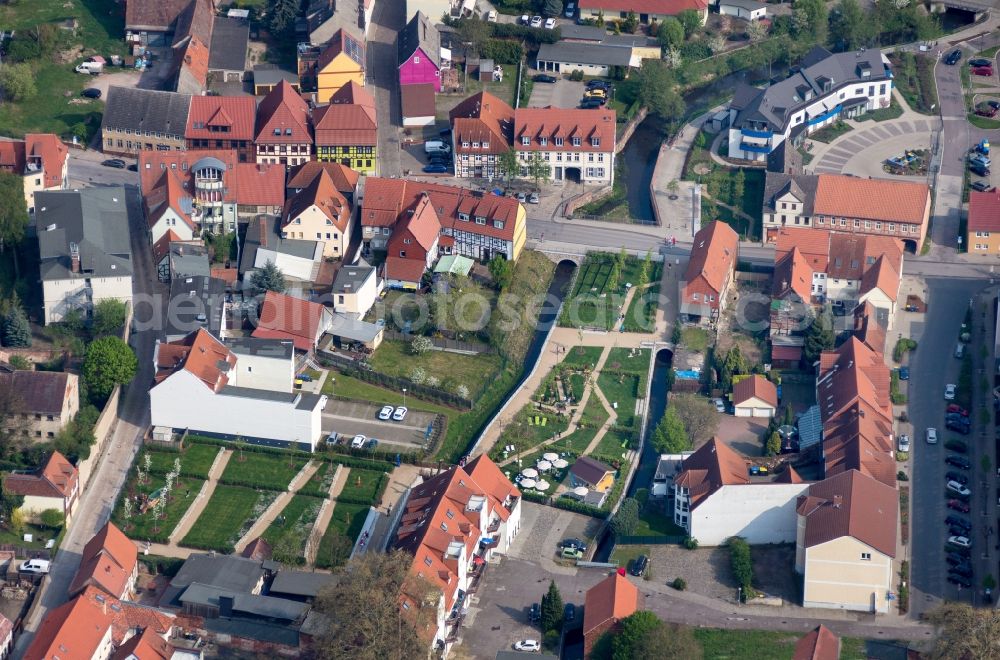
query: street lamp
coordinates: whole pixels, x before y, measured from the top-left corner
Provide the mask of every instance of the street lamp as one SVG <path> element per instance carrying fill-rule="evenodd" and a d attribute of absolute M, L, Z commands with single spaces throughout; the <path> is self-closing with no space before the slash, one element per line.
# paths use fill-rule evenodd
<path fill-rule="evenodd" d="M 407 390 L 404 386 L 404 388 L 402 388 L 403 400 L 403 405 L 405 408 L 406 404 L 406 394 Z"/>
<path fill-rule="evenodd" d="M 336 379 L 333 377 L 330 378 L 331 386 L 331 396 L 335 396 L 335 385 Z"/>

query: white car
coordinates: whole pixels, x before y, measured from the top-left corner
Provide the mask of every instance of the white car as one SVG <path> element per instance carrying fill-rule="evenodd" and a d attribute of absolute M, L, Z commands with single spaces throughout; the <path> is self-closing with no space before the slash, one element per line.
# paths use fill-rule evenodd
<path fill-rule="evenodd" d="M 38 574 L 43 575 L 49 573 L 50 567 L 50 561 L 41 559 L 31 559 L 21 564 L 19 568 L 19 572 L 23 573 Z"/>
<path fill-rule="evenodd" d="M 354 436 L 351 442 L 351 448 L 358 449 L 364 448 L 367 439 L 365 435 L 359 435 Z"/>
<path fill-rule="evenodd" d="M 955 399 L 956 391 L 956 385 L 952 384 L 946 384 L 944 392 L 944 399 L 950 401 Z"/>
<path fill-rule="evenodd" d="M 393 406 L 383 406 L 378 415 L 379 420 L 390 420 L 393 414 L 394 410 Z"/>
<path fill-rule="evenodd" d="M 400 406 L 395 408 L 392 418 L 395 421 L 403 421 L 408 411 L 408 409 L 404 406 Z"/>
<path fill-rule="evenodd" d="M 957 494 L 962 497 L 969 497 L 971 494 L 971 490 L 957 481 L 949 481 L 947 484 L 947 488 L 948 490 Z"/>
<path fill-rule="evenodd" d="M 965 548 L 971 548 L 971 542 L 969 538 L 964 536 L 950 536 L 947 543 L 957 546 Z"/>
<path fill-rule="evenodd" d="M 320 398 L 320 406 L 321 410 L 325 410 L 326 406 L 328 402 L 328 396 L 326 395 L 321 395 Z"/>
<path fill-rule="evenodd" d="M 540 643 L 536 640 L 527 639 L 519 641 L 514 644 L 514 649 L 518 651 L 536 652 L 540 650 Z"/>
<path fill-rule="evenodd" d="M 901 434 L 898 439 L 898 451 L 903 452 L 910 452 L 910 440 L 907 434 Z"/>
<path fill-rule="evenodd" d="M 565 6 L 565 11 L 564 16 L 567 18 L 573 18 L 575 11 L 575 2 L 568 2 Z"/>
<path fill-rule="evenodd" d="M 937 433 L 935 428 L 930 428 L 930 427 L 926 429 L 926 442 L 929 444 L 937 444 Z"/>
<path fill-rule="evenodd" d="M 541 16 L 536 15 L 531 18 L 530 23 L 530 27 L 537 28 L 541 27 L 543 20 Z"/>
<path fill-rule="evenodd" d="M 487 19 L 485 19 L 489 22 L 496 22 L 497 20 L 497 12 L 494 10 L 490 10 L 487 15 Z"/>
<path fill-rule="evenodd" d="M 720 398 L 715 398 L 713 402 L 718 413 L 725 413 L 726 409 L 725 406 L 725 402 Z"/>
<path fill-rule="evenodd" d="M 546 19 L 544 24 L 544 28 L 549 30 L 554 29 L 555 25 L 555 19 L 550 17 Z"/>
<path fill-rule="evenodd" d="M 518 23 L 524 25 L 529 25 L 530 21 L 530 17 L 526 14 L 521 16 L 518 22 Z"/>

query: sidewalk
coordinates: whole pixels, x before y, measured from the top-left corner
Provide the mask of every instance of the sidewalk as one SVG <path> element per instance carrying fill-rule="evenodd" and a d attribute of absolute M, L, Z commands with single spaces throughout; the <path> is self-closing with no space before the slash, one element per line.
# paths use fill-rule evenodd
<path fill-rule="evenodd" d="M 309 460 L 290 483 L 287 490 L 276 498 L 263 514 L 258 518 L 247 532 L 236 544 L 234 548 L 234 554 L 240 554 L 249 543 L 261 536 L 284 509 L 301 488 L 305 485 L 322 464 Z"/>
<path fill-rule="evenodd" d="M 219 452 L 210 469 L 208 476 L 196 498 L 170 535 L 168 545 L 175 546 L 180 540 L 184 538 L 207 505 L 217 485 L 217 480 L 223 473 L 233 453 L 232 449 L 225 449 Z"/>

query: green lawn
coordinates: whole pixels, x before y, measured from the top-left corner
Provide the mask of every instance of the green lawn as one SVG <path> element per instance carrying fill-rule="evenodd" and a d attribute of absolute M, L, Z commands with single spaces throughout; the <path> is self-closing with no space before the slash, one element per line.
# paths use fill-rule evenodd
<path fill-rule="evenodd" d="M 477 399 L 500 370 L 502 361 L 499 355 L 492 354 L 465 355 L 448 352 L 432 350 L 420 355 L 410 354 L 408 342 L 388 341 L 383 342 L 371 357 L 369 362 L 376 371 L 395 377 L 409 378 L 416 368 L 422 369 L 426 376 L 436 378 L 441 388 L 452 393 L 458 386 L 463 385 L 469 389 L 473 400 Z"/>
<path fill-rule="evenodd" d="M 522 449 L 529 449 L 544 441 L 552 438 L 554 434 L 564 432 L 568 425 L 568 415 L 558 416 L 554 413 L 542 412 L 536 410 L 533 404 L 529 404 L 516 415 L 513 422 L 504 426 L 499 442 L 494 446 L 494 450 L 501 450 L 504 445 L 512 444 Z"/>
<path fill-rule="evenodd" d="M 175 460 L 180 457 L 181 463 L 181 474 L 202 478 L 207 478 L 211 467 L 221 447 L 206 444 L 190 443 L 184 450 L 179 452 L 144 450 L 140 456 L 139 465 L 142 465 L 142 455 L 149 453 L 151 460 L 151 473 L 162 474 L 173 470 Z"/>
<path fill-rule="evenodd" d="M 372 470 L 368 470 L 351 467 L 347 476 L 344 487 L 338 498 L 350 498 L 370 500 L 373 502 L 377 496 L 383 477 L 383 473 Z"/>
<path fill-rule="evenodd" d="M 614 370 L 627 372 L 636 374 L 644 378 L 649 369 L 650 349 L 635 349 L 620 347 L 611 348 L 603 370 Z"/>
<path fill-rule="evenodd" d="M 643 260 L 632 256 L 626 256 L 625 266 L 621 269 L 617 286 L 612 287 L 609 280 L 613 270 L 613 265 L 618 255 L 608 252 L 593 252 L 588 254 L 580 269 L 572 294 L 565 299 L 559 323 L 563 327 L 596 327 L 610 330 L 620 314 L 620 306 L 624 299 L 626 283 L 638 283 Z M 651 281 L 655 281 L 657 270 L 655 264 L 648 276 Z"/>
<path fill-rule="evenodd" d="M 269 453 L 259 453 L 247 451 L 242 452 L 235 448 L 219 481 L 226 484 L 239 485 L 270 490 L 285 491 L 291 481 L 307 462 L 303 459 L 296 457 L 286 457 Z"/>
<path fill-rule="evenodd" d="M 722 660 L 749 658 L 756 660 L 790 660 L 793 656 L 795 645 L 803 635 L 789 632 L 706 628 L 694 628 L 693 633 L 702 646 L 704 657 Z M 867 657 L 864 640 L 853 638 L 841 638 L 841 660 L 861 660 Z"/>
<path fill-rule="evenodd" d="M 640 393 L 640 379 L 638 375 L 623 372 L 613 373 L 603 369 L 598 378 L 598 385 L 613 408 L 617 404 L 616 412 L 618 420 L 618 424 L 627 426 L 631 424 L 635 414 L 635 403 Z M 641 395 L 645 395 L 645 383 L 643 383 Z"/>
<path fill-rule="evenodd" d="M 839 121 L 808 135 L 808 139 L 819 141 L 825 143 L 830 143 L 845 134 L 853 130 L 851 126 L 845 122 Z"/>
<path fill-rule="evenodd" d="M 649 556 L 651 551 L 649 546 L 635 545 L 616 545 L 611 555 L 610 562 L 615 563 L 621 567 L 627 567 L 631 561 L 644 554 Z M 720 657 L 706 653 L 705 658 L 713 658 Z"/>
<path fill-rule="evenodd" d="M 336 464 L 324 461 L 320 465 L 309 480 L 299 491 L 299 494 L 312 495 L 324 498 L 328 496 L 330 486 L 337 468 Z"/>
<path fill-rule="evenodd" d="M 581 425 L 574 432 L 554 443 L 548 449 L 552 451 L 560 452 L 564 451 L 569 452 L 577 456 L 581 455 L 593 439 L 599 429 L 609 418 L 599 398 L 595 395 L 591 395 L 580 419 Z"/>
<path fill-rule="evenodd" d="M 662 504 L 658 502 L 645 505 L 640 514 L 640 520 L 632 534 L 638 536 L 686 536 L 687 532 L 683 528 L 676 526 L 671 518 L 665 515 Z"/>
<path fill-rule="evenodd" d="M 495 307 L 497 292 L 493 289 L 467 278 L 453 278 L 450 292 L 430 296 L 407 291 L 393 290 L 388 292 L 383 299 L 374 306 L 366 317 L 371 323 L 383 318 L 389 327 L 426 335 L 441 328 L 463 332 L 470 341 L 489 342 L 489 337 L 486 329 L 489 319 L 489 311 Z"/>
<path fill-rule="evenodd" d="M 335 395 L 355 400 L 368 401 L 380 404 L 403 405 L 403 396 L 401 392 L 381 387 L 339 372 L 332 369 L 322 389 L 322 393 L 329 395 Z M 455 409 L 419 399 L 413 396 L 406 396 L 406 404 L 409 409 L 416 410 L 449 416 L 457 413 Z"/>
<path fill-rule="evenodd" d="M 22 534 L 16 534 L 12 531 L 6 528 L 0 528 L 0 544 L 9 544 L 34 550 L 43 550 L 48 540 L 58 538 L 61 530 L 42 527 L 37 525 L 25 524 Z M 23 534 L 32 534 L 32 542 L 24 541 Z M 55 548 L 53 548 L 51 553 L 55 554 Z"/>
<path fill-rule="evenodd" d="M 867 112 L 861 116 L 857 117 L 857 121 L 873 121 L 877 122 L 895 119 L 902 116 L 903 112 L 902 108 L 895 98 L 892 98 L 890 106 L 891 107 Z M 963 68 L 964 73 L 966 68 Z"/>
<path fill-rule="evenodd" d="M 661 284 L 659 281 L 632 296 L 622 327 L 625 332 L 640 332 L 645 333 L 652 332 L 655 328 L 655 319 L 659 301 Z"/>
<path fill-rule="evenodd" d="M 993 129 L 1000 128 L 1000 120 L 992 119 L 980 116 L 973 113 L 968 113 L 968 122 L 979 128 L 986 129 Z"/>
<path fill-rule="evenodd" d="M 319 498 L 296 494 L 289 502 L 264 533 L 263 537 L 273 548 L 274 559 L 283 563 L 303 563 L 305 544 L 316 520 L 323 501 Z"/>
<path fill-rule="evenodd" d="M 278 495 L 273 492 L 252 490 L 248 488 L 220 484 L 216 488 L 209 502 L 190 531 L 179 543 L 183 546 L 204 549 L 212 549 L 222 552 L 230 552 L 239 540 L 245 528 L 249 528 L 253 521 L 265 511 L 267 507 Z"/>
<path fill-rule="evenodd" d="M 358 504 L 337 503 L 334 508 L 331 520 L 321 540 L 317 553 L 316 566 L 320 568 L 331 568 L 339 566 L 345 563 L 369 513 L 370 507 Z"/>
<path fill-rule="evenodd" d="M 572 397 L 574 401 L 580 401 L 583 396 L 586 384 L 586 377 L 583 373 L 575 372 L 569 375 L 568 381 L 565 386 L 569 388 L 567 394 Z"/>
<path fill-rule="evenodd" d="M 134 499 L 131 519 L 125 520 L 122 506 L 126 495 L 136 496 L 147 495 L 163 487 L 165 482 L 161 475 L 151 474 L 146 484 L 137 483 L 134 470 L 130 475 L 123 493 L 119 498 L 111 520 L 131 538 L 142 541 L 166 542 L 176 526 L 196 498 L 204 480 L 182 476 L 174 486 L 173 493 L 165 506 L 162 519 L 155 521 L 152 509 L 141 514 L 138 502 Z"/>
<path fill-rule="evenodd" d="M 563 365 L 584 369 L 586 368 L 593 369 L 596 365 L 603 351 L 603 347 L 591 347 L 577 346 L 568 349 L 566 354 L 562 362 Z"/>
<path fill-rule="evenodd" d="M 609 460 L 616 459 L 620 461 L 624 461 L 631 439 L 630 435 L 620 430 L 611 428 L 603 437 L 597 447 L 592 454 L 597 457 L 603 457 Z"/>
<path fill-rule="evenodd" d="M 681 333 L 681 344 L 691 352 L 703 353 L 707 350 L 710 338 L 708 332 L 702 328 L 694 327 L 683 327 Z"/>

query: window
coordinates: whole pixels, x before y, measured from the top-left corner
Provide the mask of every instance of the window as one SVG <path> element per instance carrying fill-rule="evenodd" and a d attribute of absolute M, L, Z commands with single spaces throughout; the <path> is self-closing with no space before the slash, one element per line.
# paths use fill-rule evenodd
<path fill-rule="evenodd" d="M 861 553 L 861 560 L 866 561 L 870 561 L 871 559 L 871 553 L 866 552 L 862 552 L 864 553 Z"/>
<path fill-rule="evenodd" d="M 400 258 L 405 258 L 406 256 L 406 252 L 401 250 L 399 253 Z"/>
<path fill-rule="evenodd" d="M 557 146 L 563 146 L 564 140 L 562 137 L 555 137 L 554 140 L 554 144 Z"/>
<path fill-rule="evenodd" d="M 889 223 L 888 226 L 888 231 L 890 232 L 894 232 L 895 230 L 895 224 L 893 223 Z"/>
<path fill-rule="evenodd" d="M 475 148 L 479 148 L 480 144 L 478 141 L 472 143 L 472 147 Z"/>
<path fill-rule="evenodd" d="M 698 293 L 693 293 L 692 296 L 692 300 L 697 301 L 701 300 L 700 299 L 700 294 Z"/>
<path fill-rule="evenodd" d="M 866 220 L 864 224 L 866 229 L 870 229 L 871 227 L 871 222 Z"/>
<path fill-rule="evenodd" d="M 471 144 L 467 141 L 463 140 L 461 144 L 462 147 L 464 148 L 468 148 L 470 145 Z"/>
<path fill-rule="evenodd" d="M 856 220 L 858 219 L 854 220 L 854 227 L 856 228 L 860 228 L 860 220 Z"/>
<path fill-rule="evenodd" d="M 419 64 L 420 62 L 420 57 L 418 56 L 414 56 L 413 59 L 413 63 L 415 64 Z"/>
<path fill-rule="evenodd" d="M 430 557 L 428 555 L 424 560 L 425 565 L 430 566 L 433 564 L 433 563 Z"/>
<path fill-rule="evenodd" d="M 576 147 L 582 146 L 581 145 L 581 138 L 579 137 L 573 137 L 572 140 L 572 145 Z"/>
<path fill-rule="evenodd" d="M 526 136 L 523 136 L 521 140 L 522 140 L 522 145 L 526 146 L 530 144 L 530 138 Z"/>
<path fill-rule="evenodd" d="M 318 239 L 322 239 L 322 234 L 319 232 L 316 233 L 316 238 Z"/>
<path fill-rule="evenodd" d="M 600 147 L 600 138 L 598 137 L 593 137 L 591 140 L 591 145 L 596 148 L 596 147 Z"/>
<path fill-rule="evenodd" d="M 276 136 L 280 136 L 281 134 L 281 129 L 279 128 L 277 128 L 273 130 L 273 134 Z"/>
<path fill-rule="evenodd" d="M 493 223 L 494 227 L 498 229 L 503 229 L 504 227 L 504 222 L 500 220 L 494 220 Z"/>
<path fill-rule="evenodd" d="M 547 141 L 548 143 L 547 137 L 543 136 L 539 138 L 540 145 L 543 146 L 547 146 Z"/>
<path fill-rule="evenodd" d="M 480 225 L 484 225 L 486 224 L 486 220 L 485 216 L 476 216 L 475 219 L 476 224 Z"/>
<path fill-rule="evenodd" d="M 459 214 L 459 219 L 463 221 L 469 221 L 469 216 L 467 213 L 461 212 Z"/>
<path fill-rule="evenodd" d="M 408 245 L 412 243 L 412 240 L 409 238 L 405 238 L 403 242 L 404 242 L 404 244 Z"/>
<path fill-rule="evenodd" d="M 485 149 L 489 149 L 490 145 L 491 144 L 487 141 L 485 141 L 482 143 L 482 147 Z"/>

